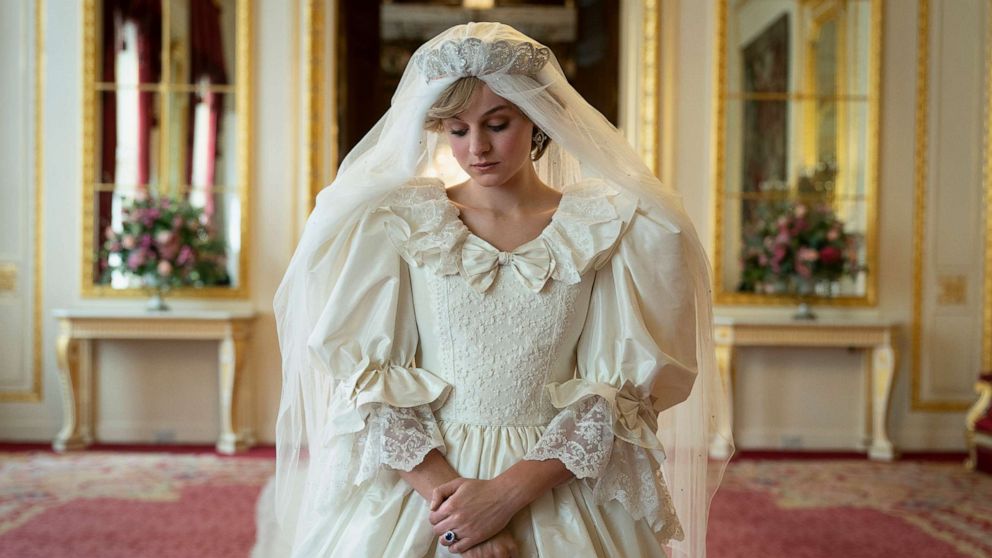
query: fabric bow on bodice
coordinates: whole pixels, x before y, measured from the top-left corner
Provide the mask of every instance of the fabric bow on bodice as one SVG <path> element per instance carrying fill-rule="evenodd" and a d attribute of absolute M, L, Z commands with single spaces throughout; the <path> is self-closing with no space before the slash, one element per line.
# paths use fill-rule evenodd
<path fill-rule="evenodd" d="M 551 276 L 555 268 L 555 260 L 543 236 L 528 242 L 509 252 L 499 250 L 484 240 L 470 233 L 465 239 L 462 246 L 460 271 L 468 283 L 479 292 L 486 292 L 495 280 L 501 266 L 510 266 L 518 279 L 529 289 L 534 292 L 539 292 Z"/>

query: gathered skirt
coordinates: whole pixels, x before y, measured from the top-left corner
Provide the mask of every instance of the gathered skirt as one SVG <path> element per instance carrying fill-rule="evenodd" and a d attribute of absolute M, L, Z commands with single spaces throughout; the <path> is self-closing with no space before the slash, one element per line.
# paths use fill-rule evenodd
<path fill-rule="evenodd" d="M 429 504 L 393 470 L 384 469 L 374 478 L 308 511 L 307 517 L 301 517 L 292 550 L 286 548 L 291 537 L 284 533 L 280 536 L 272 524 L 271 513 L 264 508 L 273 506 L 271 486 L 267 487 L 259 501 L 258 539 L 253 554 L 254 558 L 270 556 L 312 558 L 455 557 L 439 543 L 429 523 Z M 585 557 L 665 557 L 666 553 L 648 523 L 642 519 L 635 520 L 617 500 L 597 505 L 591 487 L 585 482 L 573 479 L 546 492 L 514 516 L 509 525 L 522 557 L 570 558 Z M 544 426 L 484 426 L 437 420 L 445 444 L 446 458 L 463 478 L 491 479 L 518 462 L 539 440 L 544 430 Z"/>

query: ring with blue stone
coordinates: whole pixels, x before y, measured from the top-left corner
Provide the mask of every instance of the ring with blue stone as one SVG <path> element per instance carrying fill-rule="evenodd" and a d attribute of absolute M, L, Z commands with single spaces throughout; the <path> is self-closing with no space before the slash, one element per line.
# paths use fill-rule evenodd
<path fill-rule="evenodd" d="M 443 539 L 450 544 L 451 543 L 455 542 L 457 540 L 457 536 L 453 530 L 447 530 L 443 535 Z"/>

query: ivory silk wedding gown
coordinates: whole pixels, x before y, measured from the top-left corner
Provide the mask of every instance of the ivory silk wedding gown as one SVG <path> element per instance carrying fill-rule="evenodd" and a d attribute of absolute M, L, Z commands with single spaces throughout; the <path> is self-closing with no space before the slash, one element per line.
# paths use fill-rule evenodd
<path fill-rule="evenodd" d="M 431 531 L 428 504 L 394 470 L 414 468 L 432 448 L 438 448 L 463 478 L 491 479 L 522 459 L 560 459 L 578 478 L 551 489 L 514 517 L 510 525 L 524 557 L 663 557 L 662 544 L 683 534 L 658 464 L 666 457 L 655 431 L 657 412 L 688 397 L 695 371 L 695 327 L 691 285 L 677 280 L 662 283 L 658 277 L 677 277 L 683 259 L 681 234 L 672 224 L 597 178 L 567 185 L 550 224 L 535 239 L 505 253 L 468 231 L 440 180 L 420 177 L 391 192 L 365 214 L 350 235 L 342 272 L 328 308 L 336 308 L 319 360 L 338 382 L 330 403 L 326 440 L 313 440 L 329 458 L 309 464 L 337 479 L 318 490 L 304 489 L 294 536 L 292 557 L 421 557 L 450 555 Z M 255 554 L 291 555 L 274 542 L 263 524 Z M 660 383 L 671 399 L 663 402 L 647 394 Z"/>

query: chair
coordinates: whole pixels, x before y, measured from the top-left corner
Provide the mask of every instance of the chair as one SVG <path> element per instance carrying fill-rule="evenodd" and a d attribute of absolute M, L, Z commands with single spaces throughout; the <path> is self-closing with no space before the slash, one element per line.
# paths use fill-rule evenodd
<path fill-rule="evenodd" d="M 992 474 L 992 372 L 983 372 L 975 385 L 975 390 L 979 395 L 978 399 L 968 412 L 966 418 L 966 431 L 965 435 L 969 456 L 965 463 L 965 468 Z"/>

